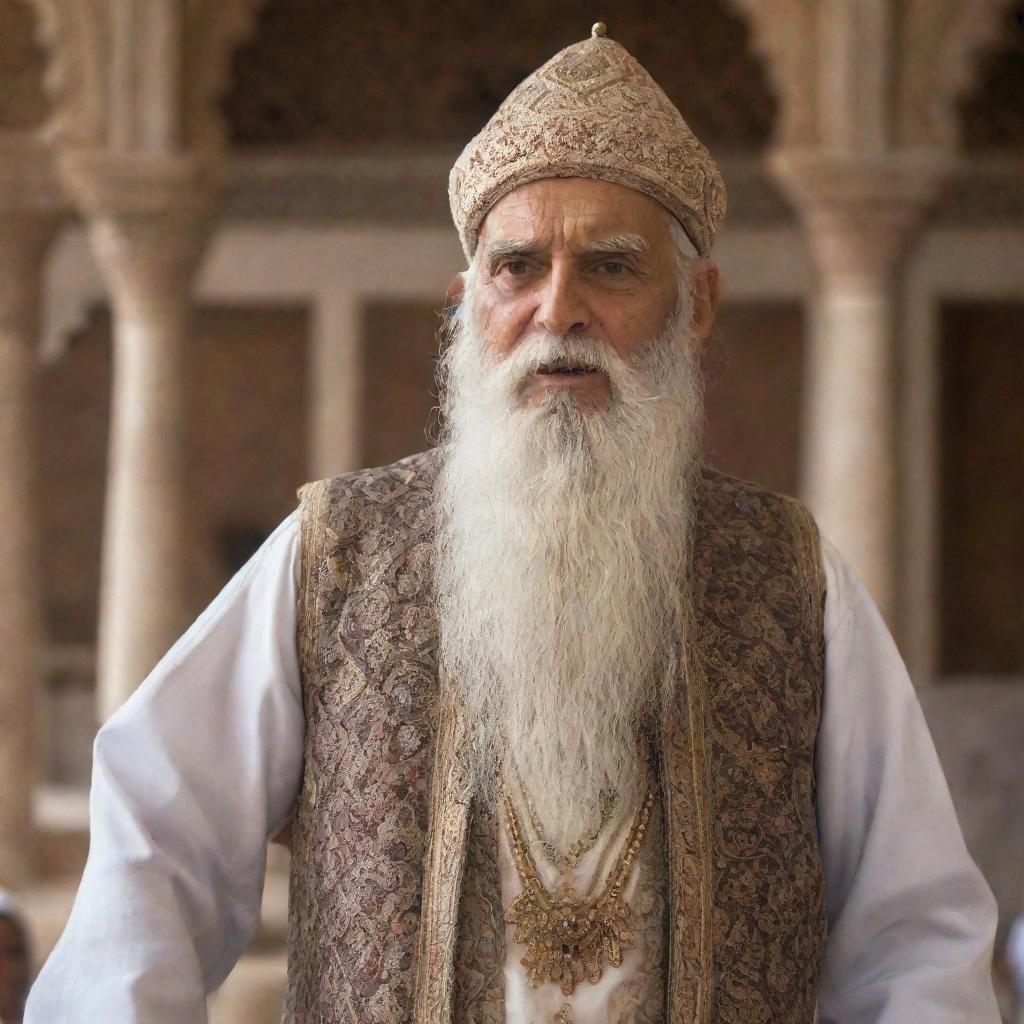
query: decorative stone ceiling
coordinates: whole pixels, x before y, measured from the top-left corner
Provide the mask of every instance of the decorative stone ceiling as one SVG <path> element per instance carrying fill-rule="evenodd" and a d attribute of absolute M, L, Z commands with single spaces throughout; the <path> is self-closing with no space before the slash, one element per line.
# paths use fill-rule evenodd
<path fill-rule="evenodd" d="M 748 153 L 763 149 L 770 137 L 776 106 L 757 58 L 749 51 L 746 26 L 718 0 L 651 0 L 603 11 L 600 4 L 576 2 L 469 0 L 427 4 L 419 0 L 381 0 L 372 4 L 341 0 L 268 0 L 251 41 L 235 55 L 233 84 L 223 103 L 233 143 L 243 146 L 292 147 L 320 150 L 342 147 L 462 145 L 478 130 L 513 86 L 560 48 L 588 35 L 593 20 L 603 17 L 609 24 L 609 35 L 633 51 L 680 108 L 693 129 L 717 153 Z"/>
<path fill-rule="evenodd" d="M 965 150 L 976 152 L 992 152 L 1010 150 L 1024 153 L 1024 3 L 1014 3 L 1008 7 L 998 45 L 981 56 L 975 88 L 960 102 L 961 135 Z"/>
<path fill-rule="evenodd" d="M 48 103 L 44 91 L 45 55 L 35 38 L 35 13 L 26 0 L 0 0 L 0 129 L 23 129 L 36 127 L 44 121 L 48 111 Z"/>

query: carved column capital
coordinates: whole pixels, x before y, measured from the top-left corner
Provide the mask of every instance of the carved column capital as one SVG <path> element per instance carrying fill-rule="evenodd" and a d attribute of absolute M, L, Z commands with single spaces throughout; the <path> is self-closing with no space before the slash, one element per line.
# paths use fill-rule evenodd
<path fill-rule="evenodd" d="M 87 219 L 90 234 L 117 304 L 139 305 L 169 304 L 174 310 L 187 308 L 187 295 L 210 233 L 223 176 L 222 166 L 213 160 L 192 155 L 158 156 L 114 155 L 106 151 L 69 150 L 60 156 L 63 175 L 79 209 Z"/>
<path fill-rule="evenodd" d="M 123 154 L 104 149 L 71 148 L 61 153 L 59 160 L 64 179 L 80 210 L 86 217 L 114 217 L 139 220 L 158 219 L 166 214 L 191 218 L 210 217 L 226 177 L 223 163 L 207 154 Z"/>
<path fill-rule="evenodd" d="M 954 164 L 951 158 L 941 151 L 893 152 L 866 157 L 837 156 L 818 150 L 779 149 L 770 158 L 770 167 L 804 224 L 808 241 L 822 275 L 831 279 L 861 279 L 876 283 L 890 278 L 909 251 Z"/>
<path fill-rule="evenodd" d="M 895 300 L 900 268 L 953 162 L 944 151 L 892 151 L 870 155 L 791 147 L 778 150 L 770 157 L 771 168 L 799 215 L 819 272 L 807 358 L 806 425 L 803 458 L 803 495 L 828 534 L 837 539 L 893 626 L 900 595 L 892 565 L 896 542 L 894 455 L 896 442 L 893 395 L 896 328 Z"/>

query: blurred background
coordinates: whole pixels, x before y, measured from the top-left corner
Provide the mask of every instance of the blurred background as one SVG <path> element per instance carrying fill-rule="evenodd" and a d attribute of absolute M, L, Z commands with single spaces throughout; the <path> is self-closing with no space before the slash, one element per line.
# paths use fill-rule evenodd
<path fill-rule="evenodd" d="M 708 364 L 708 457 L 723 470 L 803 498 L 870 585 L 907 660 L 943 761 L 968 844 L 1000 901 L 1000 950 L 1024 898 L 1024 4 L 994 0 L 708 0 L 624 4 L 281 0 L 0 0 L 0 885 L 13 891 L 32 932 L 36 968 L 61 932 L 86 855 L 90 746 L 97 727 L 292 507 L 301 482 L 421 451 L 434 405 L 438 310 L 463 258 L 447 212 L 446 175 L 457 153 L 519 80 L 601 18 L 654 75 L 722 165 L 730 208 L 716 251 L 727 295 Z M 263 920 L 250 950 L 210 1005 L 214 1024 L 276 1022 L 284 973 L 287 854 L 271 850 Z M 996 965 L 1008 1020 L 1014 1009 L 1009 965 Z"/>

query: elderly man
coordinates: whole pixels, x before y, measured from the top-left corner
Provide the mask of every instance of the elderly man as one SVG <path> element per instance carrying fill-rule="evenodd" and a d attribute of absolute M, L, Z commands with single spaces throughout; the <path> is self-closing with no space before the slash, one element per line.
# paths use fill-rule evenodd
<path fill-rule="evenodd" d="M 992 899 L 965 850 L 938 763 L 903 665 L 868 595 L 799 504 L 701 467 L 700 347 L 712 327 L 720 288 L 709 248 L 725 209 L 724 187 L 710 157 L 642 66 L 600 31 L 560 53 L 518 87 L 459 159 L 451 175 L 451 207 L 470 262 L 440 373 L 447 432 L 438 450 L 304 488 L 301 504 L 100 733 L 96 744 L 90 858 L 70 924 L 31 997 L 30 1023 L 114 1021 L 167 1024 L 204 1019 L 204 997 L 230 970 L 258 922 L 265 840 L 287 824 L 293 843 L 287 1020 L 299 1024 L 363 1022 L 587 1024 L 787 1022 L 993 1024 L 998 1019 L 988 977 L 994 918 Z"/>

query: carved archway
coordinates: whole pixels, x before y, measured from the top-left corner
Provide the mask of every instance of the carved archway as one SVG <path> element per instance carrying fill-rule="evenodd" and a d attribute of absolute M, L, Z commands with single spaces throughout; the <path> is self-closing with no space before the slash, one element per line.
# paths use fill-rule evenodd
<path fill-rule="evenodd" d="M 1001 20 L 1009 5 L 1006 0 L 901 0 L 864 5 L 856 3 L 823 4 L 815 0 L 729 0 L 749 21 L 755 48 L 762 54 L 781 103 L 774 142 L 782 147 L 825 147 L 875 152 L 905 148 L 954 149 L 958 141 L 957 102 L 973 82 L 980 52 L 998 36 Z"/>
<path fill-rule="evenodd" d="M 191 0 L 184 7 L 159 0 L 30 0 L 38 11 L 41 39 L 48 52 L 47 87 L 54 105 L 47 132 L 59 147 L 154 155 L 217 149 L 224 135 L 216 101 L 224 86 L 233 51 L 251 27 L 262 0 L 221 0 L 217 3 Z"/>

